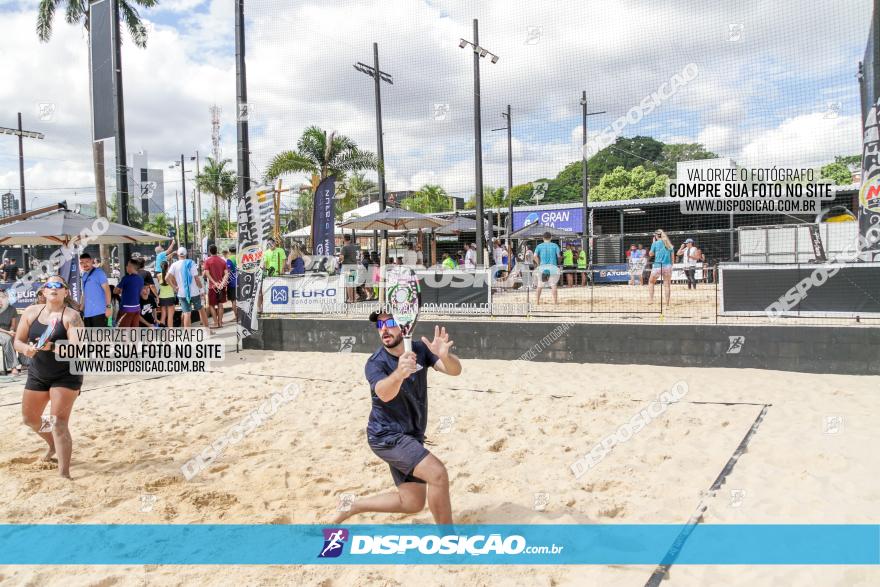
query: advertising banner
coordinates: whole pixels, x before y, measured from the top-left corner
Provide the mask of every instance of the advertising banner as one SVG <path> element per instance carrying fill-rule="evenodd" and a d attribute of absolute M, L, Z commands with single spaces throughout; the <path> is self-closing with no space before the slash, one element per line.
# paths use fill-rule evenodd
<path fill-rule="evenodd" d="M 312 232 L 314 255 L 333 255 L 335 242 L 334 227 L 334 212 L 335 178 L 331 176 L 321 181 L 316 191 L 313 214 Z"/>
<path fill-rule="evenodd" d="M 561 209 L 548 207 L 540 210 L 514 212 L 513 219 L 513 230 L 516 231 L 528 225 L 537 223 L 546 226 L 569 230 L 580 233 L 583 229 L 583 209 L 579 208 Z"/>
<path fill-rule="evenodd" d="M 269 314 L 312 313 L 320 313 L 332 310 L 334 306 L 344 304 L 344 286 L 341 275 L 331 275 L 317 274 L 295 275 L 291 275 L 268 277 L 263 281 L 263 312 Z"/>
<path fill-rule="evenodd" d="M 36 303 L 37 293 L 44 284 L 41 282 L 34 282 L 28 285 L 23 284 L 16 288 L 11 287 L 15 284 L 3 284 L 0 289 L 5 290 L 8 295 L 10 304 L 17 309 L 24 309 Z"/>
<path fill-rule="evenodd" d="M 259 331 L 258 311 L 259 297 L 262 279 L 262 258 L 265 245 L 265 239 L 271 235 L 273 223 L 273 186 L 259 186 L 251 189 L 238 202 L 238 252 L 237 295 L 240 326 L 247 331 Z"/>

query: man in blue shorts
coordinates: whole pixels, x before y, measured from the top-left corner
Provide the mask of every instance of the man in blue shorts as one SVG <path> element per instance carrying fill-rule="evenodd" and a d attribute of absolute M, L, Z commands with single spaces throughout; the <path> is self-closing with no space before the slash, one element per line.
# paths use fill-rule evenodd
<path fill-rule="evenodd" d="M 368 443 L 375 454 L 388 463 L 397 491 L 357 500 L 352 503 L 349 510 L 341 512 L 333 522 L 338 524 L 355 514 L 367 512 L 402 513 L 418 513 L 424 508 L 426 497 L 430 511 L 436 524 L 452 524 L 452 517 L 448 474 L 443 463 L 424 447 L 427 418 L 427 368 L 452 376 L 460 375 L 462 368 L 459 358 L 450 352 L 453 344 L 444 328 L 435 325 L 434 340 L 413 341 L 413 352 L 405 352 L 402 332 L 392 315 L 383 310 L 370 314 L 370 320 L 375 323 L 383 346 L 368 359 L 365 369 L 365 375 L 370 385 L 372 406 L 367 428 Z"/>
<path fill-rule="evenodd" d="M 544 282 L 550 281 L 554 304 L 558 303 L 558 295 L 557 286 L 559 279 L 559 265 L 562 255 L 560 247 L 555 243 L 551 242 L 551 235 L 548 231 L 543 234 L 543 242 L 536 247 L 534 253 L 538 260 L 539 264 L 537 270 L 538 274 L 536 294 L 536 304 L 540 304 L 540 298 Z"/>

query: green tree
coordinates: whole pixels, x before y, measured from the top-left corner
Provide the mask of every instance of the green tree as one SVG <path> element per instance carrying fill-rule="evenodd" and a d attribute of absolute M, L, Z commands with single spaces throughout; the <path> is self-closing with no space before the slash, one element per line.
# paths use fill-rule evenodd
<path fill-rule="evenodd" d="M 164 236 L 167 236 L 169 227 L 168 219 L 164 213 L 159 213 L 154 216 L 149 218 L 147 222 L 143 226 L 143 230 Z"/>
<path fill-rule="evenodd" d="M 371 180 L 366 179 L 364 173 L 355 172 L 347 176 L 336 188 L 336 205 L 335 207 L 337 219 L 341 219 L 343 213 L 355 209 L 364 203 L 370 196 L 378 193 L 378 187 L 376 183 Z"/>
<path fill-rule="evenodd" d="M 143 228 L 143 219 L 141 210 L 137 207 L 129 199 L 128 210 L 128 225 L 138 229 Z M 113 202 L 108 202 L 107 206 L 109 211 L 109 219 L 113 222 L 120 223 L 118 212 L 118 200 L 114 195 Z"/>
<path fill-rule="evenodd" d="M 646 168 L 642 166 L 637 166 L 630 171 L 621 166 L 604 175 L 597 186 L 591 189 L 590 194 L 591 201 L 604 201 L 636 199 L 658 197 L 664 194 L 668 176 Z"/>
<path fill-rule="evenodd" d="M 663 144 L 660 159 L 654 163 L 653 168 L 659 173 L 665 174 L 671 177 L 675 177 L 678 162 L 694 160 L 715 159 L 718 155 L 705 149 L 703 145 L 699 143 L 690 143 L 688 144 Z"/>
<path fill-rule="evenodd" d="M 836 185 L 848 185 L 852 183 L 852 173 L 847 165 L 838 161 L 823 166 L 820 170 L 820 178 L 829 179 Z"/>
<path fill-rule="evenodd" d="M 237 177 L 235 171 L 226 167 L 231 162 L 230 158 L 218 161 L 208 156 L 206 162 L 197 179 L 198 187 L 204 192 L 213 195 L 214 207 L 211 222 L 213 230 L 213 236 L 215 240 L 221 236 L 220 227 L 219 203 L 221 199 L 228 203 L 227 210 L 227 220 L 231 215 L 231 202 L 237 186 Z"/>
<path fill-rule="evenodd" d="M 298 141 L 296 150 L 283 151 L 275 155 L 266 170 L 265 180 L 273 180 L 285 174 L 306 173 L 312 175 L 312 187 L 316 188 L 319 182 L 328 177 L 333 176 L 340 182 L 348 172 L 372 170 L 378 169 L 378 158 L 371 152 L 359 149 L 353 140 L 343 135 L 337 135 L 333 132 L 328 133 L 314 125 L 305 130 Z"/>
<path fill-rule="evenodd" d="M 835 156 L 835 162 L 844 164 L 845 165 L 853 165 L 857 166 L 861 165 L 862 154 L 858 154 L 857 155 L 843 156 Z"/>
<path fill-rule="evenodd" d="M 424 185 L 417 191 L 403 201 L 402 207 L 407 210 L 423 213 L 429 213 L 447 211 L 451 210 L 452 206 L 449 196 L 445 190 L 439 185 Z"/>
<path fill-rule="evenodd" d="M 589 159 L 589 174 L 591 178 L 602 178 L 605 174 L 610 173 L 621 166 L 626 170 L 631 170 L 638 166 L 651 169 L 655 162 L 660 161 L 663 153 L 664 144 L 650 137 L 637 136 L 632 138 L 618 137 L 614 143 L 602 149 Z"/>

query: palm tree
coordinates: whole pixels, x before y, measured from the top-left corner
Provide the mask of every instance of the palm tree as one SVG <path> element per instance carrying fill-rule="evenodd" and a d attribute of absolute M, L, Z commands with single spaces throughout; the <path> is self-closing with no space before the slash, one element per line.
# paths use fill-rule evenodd
<path fill-rule="evenodd" d="M 144 224 L 143 229 L 150 232 L 164 236 L 168 234 L 169 224 L 167 216 L 163 213 L 159 213 L 154 216 L 149 218 L 149 220 Z"/>
<path fill-rule="evenodd" d="M 68 24 L 81 24 L 89 32 L 89 8 L 90 0 L 41 0 L 38 7 L 36 31 L 40 42 L 48 42 L 51 37 L 55 12 L 60 7 L 64 6 L 65 20 Z M 157 0 L 119 0 L 119 10 L 136 46 L 145 49 L 147 42 L 147 31 L 133 3 L 145 8 L 151 8 L 157 6 Z M 93 142 L 93 162 L 95 176 L 97 215 L 107 217 L 106 190 L 104 175 L 104 157 L 103 142 Z M 100 254 L 102 258 L 109 258 L 109 249 L 107 245 L 102 245 Z"/>
<path fill-rule="evenodd" d="M 402 207 L 408 210 L 423 213 L 440 212 L 450 210 L 451 206 L 448 193 L 441 186 L 437 185 L 424 185 L 410 197 L 403 201 Z"/>
<path fill-rule="evenodd" d="M 372 195 L 377 193 L 378 187 L 376 183 L 365 178 L 365 174 L 356 172 L 344 178 L 336 190 L 337 205 L 336 210 L 337 219 L 341 219 L 343 213 L 354 209 L 361 205 L 364 199 L 368 199 Z"/>
<path fill-rule="evenodd" d="M 231 163 L 231 159 L 225 159 L 218 161 L 211 157 L 207 157 L 207 161 L 197 180 L 198 187 L 203 191 L 213 195 L 214 199 L 213 224 L 213 235 L 215 240 L 220 237 L 219 206 L 219 200 L 222 199 L 228 203 L 228 219 L 231 214 L 231 200 L 236 188 L 237 180 L 235 172 L 231 169 L 227 169 L 226 165 Z"/>
<path fill-rule="evenodd" d="M 378 169 L 378 160 L 374 153 L 359 149 L 353 140 L 343 135 L 337 135 L 333 132 L 329 133 L 313 125 L 305 130 L 298 142 L 296 151 L 283 151 L 273 158 L 266 170 L 265 175 L 267 181 L 273 180 L 282 175 L 294 173 L 309 173 L 312 177 L 312 187 L 316 188 L 320 181 L 332 176 L 341 181 L 348 172 L 352 172 Z"/>

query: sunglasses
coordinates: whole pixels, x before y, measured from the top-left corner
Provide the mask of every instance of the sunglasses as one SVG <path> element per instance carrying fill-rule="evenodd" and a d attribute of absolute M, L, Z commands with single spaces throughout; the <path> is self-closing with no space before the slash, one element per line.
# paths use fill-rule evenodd
<path fill-rule="evenodd" d="M 398 326 L 397 322 L 394 318 L 390 318 L 385 320 L 377 319 L 376 324 L 376 329 L 380 329 L 384 326 L 388 328 L 393 328 Z"/>
<path fill-rule="evenodd" d="M 66 288 L 66 284 L 59 282 L 46 282 L 48 283 L 44 284 L 44 288 L 49 289 L 59 289 Z"/>

